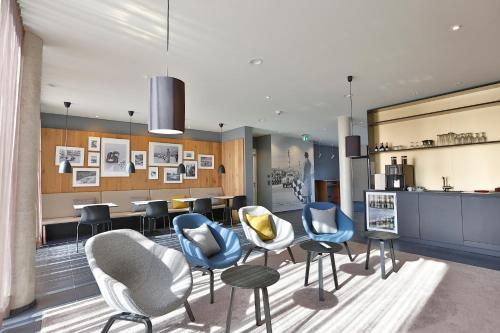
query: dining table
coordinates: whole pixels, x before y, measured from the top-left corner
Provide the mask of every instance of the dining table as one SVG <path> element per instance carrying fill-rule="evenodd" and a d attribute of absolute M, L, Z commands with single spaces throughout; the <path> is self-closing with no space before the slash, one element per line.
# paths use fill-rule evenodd
<path fill-rule="evenodd" d="M 106 205 L 111 208 L 114 207 L 118 207 L 118 205 L 114 203 L 98 203 L 94 204 L 77 204 L 73 205 L 74 210 L 79 210 L 84 208 L 85 207 L 89 206 Z"/>
<path fill-rule="evenodd" d="M 222 200 L 226 203 L 225 204 L 223 218 L 223 222 L 230 221 L 230 214 L 232 213 L 230 207 L 230 200 L 231 200 L 235 197 L 232 195 L 224 195 L 220 196 L 215 196 L 211 198 Z"/>
<path fill-rule="evenodd" d="M 181 202 L 188 203 L 189 205 L 189 213 L 193 213 L 194 206 L 194 202 L 199 198 L 191 197 L 187 197 L 189 198 L 179 198 L 173 199 L 173 200 Z"/>

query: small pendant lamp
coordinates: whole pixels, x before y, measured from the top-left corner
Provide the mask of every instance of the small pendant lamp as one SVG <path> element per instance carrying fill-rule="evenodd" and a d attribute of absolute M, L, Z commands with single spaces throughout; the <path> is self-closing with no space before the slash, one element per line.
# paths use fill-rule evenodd
<path fill-rule="evenodd" d="M 148 131 L 157 134 L 182 134 L 185 130 L 185 85 L 183 81 L 168 75 L 168 58 L 170 35 L 170 25 L 169 21 L 170 13 L 170 0 L 167 0 L 167 76 L 157 76 L 150 78 L 149 93 L 149 99 L 150 105 L 149 112 Z"/>
<path fill-rule="evenodd" d="M 132 161 L 132 157 L 131 142 L 132 144 L 131 137 L 131 124 L 132 116 L 134 115 L 134 111 L 128 111 L 129 117 L 129 134 L 130 152 L 130 156 L 129 162 L 126 169 L 128 173 L 134 173 L 136 172 L 134 163 Z"/>
<path fill-rule="evenodd" d="M 221 174 L 225 174 L 225 168 L 223 164 L 222 163 L 222 155 L 221 157 L 221 163 L 218 168 L 218 173 Z M 223 123 L 219 123 L 220 131 L 220 137 L 221 147 L 222 145 L 222 129 L 224 124 Z"/>
<path fill-rule="evenodd" d="M 65 136 L 65 141 L 64 145 L 65 153 L 65 159 L 59 165 L 59 173 L 72 173 L 72 167 L 68 159 L 67 152 L 67 139 L 68 125 L 68 121 L 69 107 L 71 106 L 71 102 L 64 102 L 64 105 L 66 109 L 66 115 Z"/>
<path fill-rule="evenodd" d="M 349 83 L 349 92 L 350 106 L 350 110 L 351 120 L 350 118 L 351 126 L 351 135 L 345 137 L 345 141 L 346 157 L 359 157 L 361 154 L 360 135 L 353 135 L 353 114 L 352 91 L 352 84 L 353 76 L 348 76 L 347 79 Z"/>

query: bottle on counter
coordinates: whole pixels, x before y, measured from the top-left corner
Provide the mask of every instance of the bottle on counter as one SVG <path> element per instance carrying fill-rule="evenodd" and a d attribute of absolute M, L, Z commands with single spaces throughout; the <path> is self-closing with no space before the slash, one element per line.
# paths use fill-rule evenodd
<path fill-rule="evenodd" d="M 385 151 L 389 151 L 389 146 L 387 142 L 386 141 L 385 147 Z"/>
<path fill-rule="evenodd" d="M 374 152 L 378 152 L 379 150 L 378 145 L 377 147 L 377 143 L 376 145 L 375 143 Z"/>

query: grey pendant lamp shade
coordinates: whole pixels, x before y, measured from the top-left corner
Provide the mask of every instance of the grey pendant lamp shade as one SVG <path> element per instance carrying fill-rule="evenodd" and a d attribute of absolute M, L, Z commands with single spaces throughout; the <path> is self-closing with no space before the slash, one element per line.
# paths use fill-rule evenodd
<path fill-rule="evenodd" d="M 183 81 L 168 75 L 168 62 L 167 65 L 167 76 L 155 76 L 150 78 L 149 89 L 150 93 L 149 100 L 149 112 L 148 131 L 155 134 L 182 134 L 185 130 L 185 85 Z M 169 22 L 170 12 L 170 1 L 168 0 L 167 5 L 167 57 L 169 52 L 170 32 L 170 26 Z"/>
<path fill-rule="evenodd" d="M 72 167 L 68 159 L 67 158 L 67 141 L 68 123 L 69 107 L 71 106 L 71 102 L 64 102 L 64 105 L 66 109 L 66 115 L 65 136 L 65 141 L 64 145 L 65 153 L 65 160 L 59 163 L 59 173 L 72 173 Z"/>
<path fill-rule="evenodd" d="M 226 170 L 225 172 L 225 168 L 224 166 L 221 161 L 221 163 L 218 168 L 218 173 L 221 174 L 225 174 Z M 223 123 L 219 123 L 220 131 L 220 137 L 221 147 L 222 145 L 222 128 L 224 124 Z"/>
<path fill-rule="evenodd" d="M 130 151 L 130 156 L 129 162 L 127 165 L 126 171 L 129 173 L 134 173 L 136 172 L 134 163 L 132 161 L 132 154 Z M 134 115 L 134 111 L 128 111 L 129 117 L 129 139 L 130 149 L 131 147 L 131 124 L 132 116 Z"/>
<path fill-rule="evenodd" d="M 346 157 L 359 157 L 361 154 L 360 136 L 358 135 L 350 135 L 345 137 L 345 143 Z M 349 83 L 349 94 L 350 102 L 351 130 L 351 134 L 353 133 L 353 124 L 352 89 L 352 82 L 353 76 L 348 76 L 347 79 Z"/>

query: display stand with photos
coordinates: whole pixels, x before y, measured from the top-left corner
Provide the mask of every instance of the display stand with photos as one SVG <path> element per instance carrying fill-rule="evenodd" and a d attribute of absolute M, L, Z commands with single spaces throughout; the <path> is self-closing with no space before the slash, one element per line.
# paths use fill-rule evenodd
<path fill-rule="evenodd" d="M 387 232 L 398 233 L 397 212 L 397 197 L 395 192 L 373 192 L 367 191 L 365 194 L 366 220 L 366 230 L 371 231 L 383 231 Z"/>

